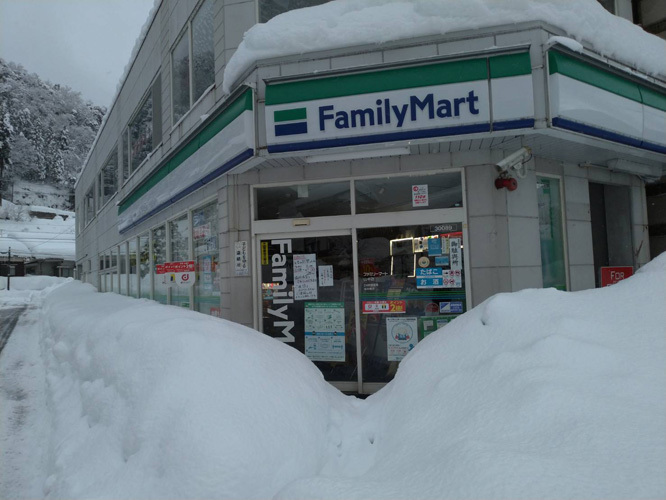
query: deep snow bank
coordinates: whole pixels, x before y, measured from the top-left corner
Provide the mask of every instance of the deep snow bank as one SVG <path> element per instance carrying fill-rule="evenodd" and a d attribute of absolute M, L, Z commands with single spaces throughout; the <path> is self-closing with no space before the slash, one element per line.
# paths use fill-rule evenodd
<path fill-rule="evenodd" d="M 318 473 L 335 427 L 328 418 L 332 407 L 346 407 L 348 399 L 326 383 L 317 368 L 300 353 L 251 329 L 189 311 L 107 293 L 94 293 L 93 287 L 76 282 L 65 284 L 45 299 L 44 316 L 47 326 L 41 347 L 45 356 L 53 421 L 53 457 L 45 490 L 50 498 L 268 498 L 293 479 Z"/>
<path fill-rule="evenodd" d="M 351 479 L 320 477 L 296 482 L 284 490 L 279 497 L 311 499 L 394 498 L 426 499 L 441 498 L 664 498 L 666 491 L 666 307 L 666 253 L 630 278 L 609 288 L 570 293 L 548 289 L 496 295 L 425 340 L 402 361 L 395 380 L 384 390 L 367 400 L 367 417 L 375 422 L 375 462 L 365 475 Z"/>
<path fill-rule="evenodd" d="M 492 26 L 509 25 L 525 21 L 545 21 L 564 30 L 568 36 L 588 43 L 602 55 L 614 58 L 649 74 L 666 76 L 666 42 L 624 19 L 610 14 L 595 0 L 335 0 L 319 6 L 289 11 L 263 24 L 257 24 L 246 32 L 243 40 L 225 68 L 223 90 L 228 93 L 239 77 L 258 60 L 366 44 L 376 44 L 422 36 L 437 35 Z"/>
<path fill-rule="evenodd" d="M 666 253 L 627 280 L 606 289 L 567 293 L 549 289 L 497 295 L 428 337 L 404 359 L 393 383 L 365 401 L 344 397 L 325 383 L 316 367 L 299 352 L 250 329 L 174 307 L 94 291 L 93 287 L 74 282 L 57 287 L 44 299 L 42 351 L 45 358 L 53 433 L 45 492 L 51 498 L 301 498 L 306 499 L 563 498 L 664 498 L 666 494 L 666 370 Z"/>

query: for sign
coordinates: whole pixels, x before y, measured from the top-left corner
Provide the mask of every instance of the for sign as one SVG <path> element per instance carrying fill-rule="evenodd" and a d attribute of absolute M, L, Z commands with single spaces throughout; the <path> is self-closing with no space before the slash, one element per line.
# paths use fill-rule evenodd
<path fill-rule="evenodd" d="M 601 267 L 601 286 L 604 287 L 609 286 L 629 277 L 633 276 L 633 267 L 629 266 L 616 266 L 614 267 Z"/>

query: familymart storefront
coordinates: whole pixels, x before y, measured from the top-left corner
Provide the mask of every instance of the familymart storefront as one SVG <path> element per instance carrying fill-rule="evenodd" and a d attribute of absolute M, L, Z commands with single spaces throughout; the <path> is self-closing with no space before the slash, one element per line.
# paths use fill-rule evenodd
<path fill-rule="evenodd" d="M 461 171 L 433 174 L 359 178 L 330 182 L 261 186 L 255 188 L 256 221 L 253 226 L 256 260 L 257 312 L 260 330 L 300 350 L 320 368 L 326 379 L 344 391 L 372 392 L 392 378 L 401 359 L 429 334 L 464 312 L 468 306 L 465 247 L 467 240 Z"/>
<path fill-rule="evenodd" d="M 314 75 L 319 59 L 304 61 L 299 73 L 286 76 L 279 60 L 251 73 L 223 108 L 121 201 L 117 221 L 121 233 L 149 249 L 150 298 L 207 312 L 254 328 L 299 350 L 319 367 L 327 381 L 344 391 L 371 394 L 393 378 L 401 360 L 428 335 L 496 293 L 546 287 L 577 291 L 594 287 L 599 262 L 636 268 L 648 261 L 644 189 L 644 179 L 660 175 L 666 162 L 666 96 L 658 81 L 637 77 L 619 66 L 546 44 L 542 29 L 534 26 L 499 48 L 493 38 L 480 40 L 477 53 L 423 60 L 420 46 L 403 49 L 416 51 L 405 63 L 372 67 L 356 66 Z M 195 266 L 195 283 L 182 294 L 179 287 L 162 291 L 158 266 L 188 260 Z M 201 296 L 210 289 L 216 294 L 202 305 Z M 616 109 L 628 110 L 619 120 Z"/>
<path fill-rule="evenodd" d="M 666 123 L 666 108 L 654 85 L 630 80 L 616 68 L 611 69 L 561 49 L 543 46 L 543 52 L 490 48 L 487 54 L 393 67 L 258 81 L 259 119 L 263 124 L 259 148 L 279 175 L 269 175 L 271 182 L 251 182 L 254 324 L 261 331 L 300 350 L 320 368 L 326 379 L 342 390 L 370 394 L 392 379 L 402 358 L 430 334 L 494 293 L 537 287 L 577 290 L 594 287 L 600 243 L 624 265 L 636 267 L 648 257 L 642 252 L 643 179 L 662 170 L 666 140 L 659 132 Z M 598 185 L 605 186 L 607 205 L 604 217 L 590 216 Z M 621 122 L 613 118 L 613 109 L 631 98 L 632 114 Z M 517 161 L 503 164 L 500 160 L 522 151 Z M 622 201 L 610 196 L 621 191 Z"/>

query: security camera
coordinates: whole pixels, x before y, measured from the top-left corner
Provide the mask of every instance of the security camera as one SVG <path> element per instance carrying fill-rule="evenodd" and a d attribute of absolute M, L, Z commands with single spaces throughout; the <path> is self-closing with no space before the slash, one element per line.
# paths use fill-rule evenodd
<path fill-rule="evenodd" d="M 520 174 L 520 170 L 524 163 L 530 159 L 532 154 L 530 147 L 523 147 L 503 159 L 496 164 L 501 173 L 509 172 L 511 169 L 516 170 Z"/>

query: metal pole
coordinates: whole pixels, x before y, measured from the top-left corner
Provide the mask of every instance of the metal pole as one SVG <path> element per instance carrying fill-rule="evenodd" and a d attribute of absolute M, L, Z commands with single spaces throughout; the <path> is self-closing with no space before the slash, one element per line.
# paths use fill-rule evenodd
<path fill-rule="evenodd" d="M 11 247 L 9 247 L 8 252 L 8 258 L 7 277 L 7 289 L 9 292 L 10 288 L 10 278 L 11 270 L 10 272 L 11 264 Z"/>

